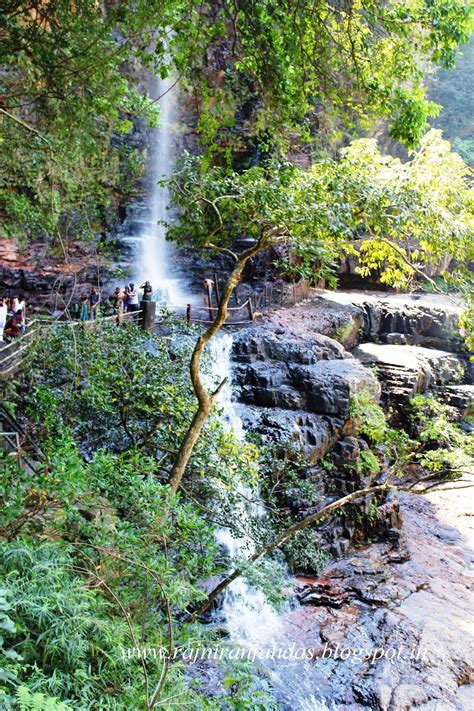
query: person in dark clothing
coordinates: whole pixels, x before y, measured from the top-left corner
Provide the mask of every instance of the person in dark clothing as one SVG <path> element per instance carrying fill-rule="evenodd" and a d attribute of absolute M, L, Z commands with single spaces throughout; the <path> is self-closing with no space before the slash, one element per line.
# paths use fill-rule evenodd
<path fill-rule="evenodd" d="M 143 289 L 143 293 L 142 300 L 145 301 L 151 301 L 151 297 L 153 293 L 153 289 L 149 281 L 147 280 L 139 288 Z"/>
<path fill-rule="evenodd" d="M 128 286 L 125 286 L 123 292 L 122 301 L 123 299 L 123 310 L 124 312 L 128 312 L 129 308 L 130 298 L 130 290 Z"/>
<path fill-rule="evenodd" d="M 99 306 L 101 301 L 101 297 L 96 287 L 92 287 L 92 289 L 89 297 L 90 311 L 90 316 L 91 320 L 95 320 L 97 318 L 99 311 Z"/>

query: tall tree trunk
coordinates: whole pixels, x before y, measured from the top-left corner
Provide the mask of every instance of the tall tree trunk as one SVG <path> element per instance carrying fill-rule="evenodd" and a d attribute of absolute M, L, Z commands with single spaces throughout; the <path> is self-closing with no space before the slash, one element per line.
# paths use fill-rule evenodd
<path fill-rule="evenodd" d="M 226 283 L 220 299 L 216 316 L 213 322 L 208 328 L 198 339 L 194 348 L 190 364 L 190 373 L 193 386 L 198 402 L 198 407 L 183 439 L 172 467 L 169 482 L 171 492 L 175 494 L 179 487 L 187 466 L 192 455 L 193 450 L 214 403 L 226 381 L 221 382 L 217 389 L 209 395 L 201 379 L 200 367 L 203 354 L 206 347 L 211 340 L 220 330 L 227 318 L 229 301 L 235 288 L 241 279 L 243 271 L 249 259 L 254 256 L 267 246 L 268 236 L 264 235 L 254 245 L 237 257 L 237 262 Z"/>

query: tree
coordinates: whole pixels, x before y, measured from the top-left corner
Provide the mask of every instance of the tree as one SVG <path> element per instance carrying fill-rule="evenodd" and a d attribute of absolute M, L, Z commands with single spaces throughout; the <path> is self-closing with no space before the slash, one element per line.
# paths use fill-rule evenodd
<path fill-rule="evenodd" d="M 3 233 L 24 242 L 30 238 L 64 241 L 71 236 L 84 238 L 104 229 L 105 214 L 111 202 L 140 171 L 140 156 L 120 140 L 138 115 L 157 120 L 141 80 L 145 71 L 167 75 L 172 70 L 190 94 L 196 114 L 197 129 L 211 163 L 241 154 L 246 159 L 257 141 L 264 149 L 293 140 L 296 134 L 319 140 L 327 124 L 349 136 L 381 117 L 389 120 L 391 135 L 410 146 L 418 143 L 436 107 L 425 99 L 423 65 L 453 66 L 459 44 L 467 40 L 471 25 L 469 6 L 461 0 L 439 0 L 378 3 L 373 0 L 310 1 L 268 0 L 201 2 L 182 0 L 123 2 L 35 2 L 10 0 L 4 4 L 0 27 L 0 125 L 2 130 L 0 216 Z M 243 127 L 237 140 L 233 128 Z"/>
<path fill-rule="evenodd" d="M 388 121 L 391 136 L 411 146 L 416 145 L 426 130 L 428 117 L 436 113 L 436 106 L 425 98 L 424 73 L 432 64 L 450 67 L 455 63 L 457 47 L 468 39 L 471 28 L 469 5 L 461 0 L 444 0 L 422 3 L 415 0 L 382 3 L 371 0 L 344 0 L 330 4 L 325 0 L 294 2 L 287 0 L 254 0 L 235 3 L 231 0 L 201 3 L 194 11 L 197 30 L 193 49 L 183 50 L 178 31 L 175 44 L 181 51 L 175 60 L 189 81 L 195 103 L 199 108 L 198 127 L 211 154 L 220 145 L 245 151 L 245 141 L 267 145 L 279 137 L 288 138 L 294 130 L 318 141 L 325 131 L 353 136 L 355 131 L 382 117 Z M 235 137 L 232 129 L 243 115 L 249 136 Z"/>
<path fill-rule="evenodd" d="M 273 162 L 238 173 L 219 167 L 202 169 L 199 159 L 185 155 L 182 170 L 173 178 L 174 201 L 181 209 L 180 222 L 169 226 L 168 236 L 179 243 L 192 243 L 198 248 L 224 253 L 232 259 L 235 265 L 223 291 L 215 321 L 198 339 L 191 358 L 191 377 L 198 404 L 193 420 L 182 442 L 172 469 L 170 484 L 173 492 L 178 489 L 194 445 L 219 393 L 219 388 L 209 395 L 200 377 L 200 363 L 205 347 L 225 322 L 229 300 L 248 260 L 263 250 L 282 242 L 289 244 L 315 281 L 332 268 L 341 252 L 358 252 L 361 272 L 365 274 L 376 268 L 382 269 L 382 282 L 405 287 L 418 275 L 434 284 L 425 269 L 443 260 L 456 263 L 456 275 L 464 279 L 473 255 L 472 228 L 472 192 L 468 182 L 469 170 L 458 155 L 450 152 L 449 144 L 441 139 L 438 131 L 432 131 L 425 138 L 420 148 L 407 164 L 379 154 L 375 140 L 361 139 L 344 151 L 341 161 L 324 160 L 305 170 L 294 165 Z M 238 255 L 232 249 L 234 241 L 240 236 L 253 240 L 253 245 Z"/>

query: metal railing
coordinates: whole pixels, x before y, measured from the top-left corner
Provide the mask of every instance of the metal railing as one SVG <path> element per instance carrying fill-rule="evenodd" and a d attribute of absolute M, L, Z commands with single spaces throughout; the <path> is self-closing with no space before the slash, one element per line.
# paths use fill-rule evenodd
<path fill-rule="evenodd" d="M 293 306 L 309 297 L 311 292 L 310 288 L 304 279 L 297 283 L 280 282 L 264 282 L 259 289 L 246 297 L 244 303 L 239 303 L 239 297 L 235 289 L 233 294 L 235 306 L 227 307 L 227 317 L 224 325 L 243 325 L 253 322 L 257 316 L 272 309 Z M 209 290 L 205 298 L 207 303 L 200 305 L 190 304 L 176 308 L 181 314 L 185 313 L 188 321 L 206 324 L 212 323 L 218 310 L 218 305 L 224 280 L 220 280 L 218 275 L 214 274 L 215 293 Z M 215 305 L 211 305 L 214 300 Z"/>
<path fill-rule="evenodd" d="M 20 367 L 27 349 L 35 337 L 39 336 L 50 328 L 60 326 L 64 327 L 75 328 L 80 326 L 86 329 L 93 330 L 102 324 L 107 323 L 115 323 L 118 325 L 125 323 L 139 323 L 142 310 L 120 313 L 102 317 L 101 315 L 95 319 L 86 321 L 65 320 L 51 319 L 34 319 L 28 324 L 26 333 L 14 339 L 0 347 L 0 380 L 6 380 L 17 372 Z"/>
<path fill-rule="evenodd" d="M 44 461 L 44 455 L 32 437 L 26 433 L 24 429 L 18 421 L 1 402 L 0 404 L 0 437 L 10 451 L 11 455 L 15 458 L 20 466 L 28 468 L 31 472 L 35 472 L 39 462 Z M 32 454 L 31 458 L 28 453 Z"/>

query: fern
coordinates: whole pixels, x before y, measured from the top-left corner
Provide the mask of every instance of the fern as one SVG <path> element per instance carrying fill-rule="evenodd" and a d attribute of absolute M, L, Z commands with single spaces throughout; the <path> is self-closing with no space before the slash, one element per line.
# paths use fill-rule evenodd
<path fill-rule="evenodd" d="M 44 694 L 39 692 L 31 693 L 29 689 L 24 686 L 20 686 L 17 690 L 16 695 L 19 711 L 67 711 L 72 707 L 69 707 L 64 703 L 53 697 L 48 697 Z"/>

